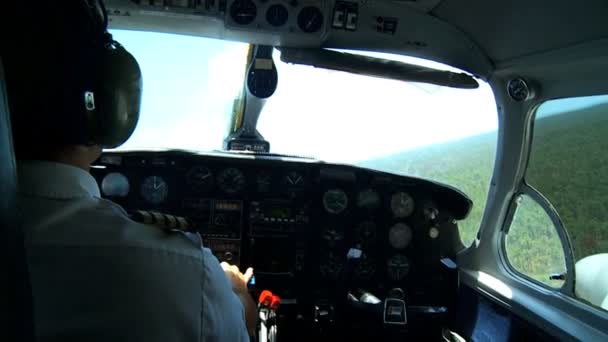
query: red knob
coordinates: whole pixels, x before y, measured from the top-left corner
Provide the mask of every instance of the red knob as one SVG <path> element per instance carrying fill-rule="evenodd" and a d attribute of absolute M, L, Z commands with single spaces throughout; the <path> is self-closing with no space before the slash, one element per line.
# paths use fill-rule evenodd
<path fill-rule="evenodd" d="M 265 291 L 262 291 L 259 297 L 258 304 L 261 305 L 265 305 L 267 306 L 271 304 L 273 297 L 273 293 L 267 290 L 263 290 Z"/>

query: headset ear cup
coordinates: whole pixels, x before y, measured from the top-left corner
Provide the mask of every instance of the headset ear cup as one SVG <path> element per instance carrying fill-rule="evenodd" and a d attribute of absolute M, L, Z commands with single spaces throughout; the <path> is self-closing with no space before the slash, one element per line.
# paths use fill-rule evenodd
<path fill-rule="evenodd" d="M 89 117 L 89 122 L 94 121 L 94 127 L 90 127 L 93 142 L 105 148 L 114 148 L 124 143 L 132 134 L 136 127 L 139 117 L 142 92 L 142 76 L 140 68 L 135 58 L 120 45 L 116 45 L 110 48 L 105 48 L 100 63 L 98 78 L 95 94 L 95 111 L 90 113 L 95 117 Z"/>

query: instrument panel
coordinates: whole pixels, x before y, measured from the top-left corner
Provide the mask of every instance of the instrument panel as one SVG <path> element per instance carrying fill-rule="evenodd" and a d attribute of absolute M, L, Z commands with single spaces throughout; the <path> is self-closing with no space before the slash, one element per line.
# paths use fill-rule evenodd
<path fill-rule="evenodd" d="M 441 259 L 453 257 L 461 246 L 455 221 L 467 215 L 471 205 L 470 200 L 457 190 L 428 181 L 345 165 L 330 164 L 304 159 L 279 158 L 238 154 L 197 154 L 170 151 L 166 152 L 125 152 L 105 153 L 91 169 L 100 186 L 102 195 L 122 205 L 127 211 L 146 210 L 178 216 L 188 220 L 191 227 L 202 235 L 204 243 L 220 260 L 255 269 L 256 287 L 263 289 L 267 288 L 297 304 L 297 315 L 305 315 L 320 303 L 332 303 L 346 281 L 351 288 L 363 288 L 380 296 L 399 289 L 411 305 L 444 305 L 446 294 L 447 278 L 442 268 Z M 361 251 L 361 256 L 351 272 L 347 275 L 347 254 L 354 248 Z"/>

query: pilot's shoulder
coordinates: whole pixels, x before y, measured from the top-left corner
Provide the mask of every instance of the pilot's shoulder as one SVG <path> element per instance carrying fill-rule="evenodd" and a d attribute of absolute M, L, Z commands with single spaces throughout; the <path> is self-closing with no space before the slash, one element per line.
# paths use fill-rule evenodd
<path fill-rule="evenodd" d="M 92 225 L 97 226 L 104 225 L 104 230 L 111 234 L 105 238 L 114 239 L 110 242 L 126 246 L 141 247 L 175 253 L 189 255 L 197 259 L 201 259 L 201 244 L 198 234 L 192 234 L 188 233 L 189 224 L 185 219 L 150 211 L 138 211 L 127 213 L 120 205 L 104 199 L 100 199 L 93 215 L 90 216 Z"/>

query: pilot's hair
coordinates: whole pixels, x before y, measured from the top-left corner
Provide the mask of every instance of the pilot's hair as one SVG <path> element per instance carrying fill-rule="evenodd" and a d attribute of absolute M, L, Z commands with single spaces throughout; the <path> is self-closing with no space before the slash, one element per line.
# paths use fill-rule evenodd
<path fill-rule="evenodd" d="M 55 119 L 61 115 L 61 91 L 66 79 L 66 71 L 73 58 L 95 32 L 91 22 L 90 14 L 83 10 L 83 6 L 88 6 L 85 0 L 63 0 L 61 1 L 10 1 L 4 4 L 0 16 L 2 27 L 0 34 L 2 63 L 4 67 L 15 149 L 18 158 L 37 157 L 30 154 L 45 153 L 64 144 L 56 133 L 58 127 Z"/>

